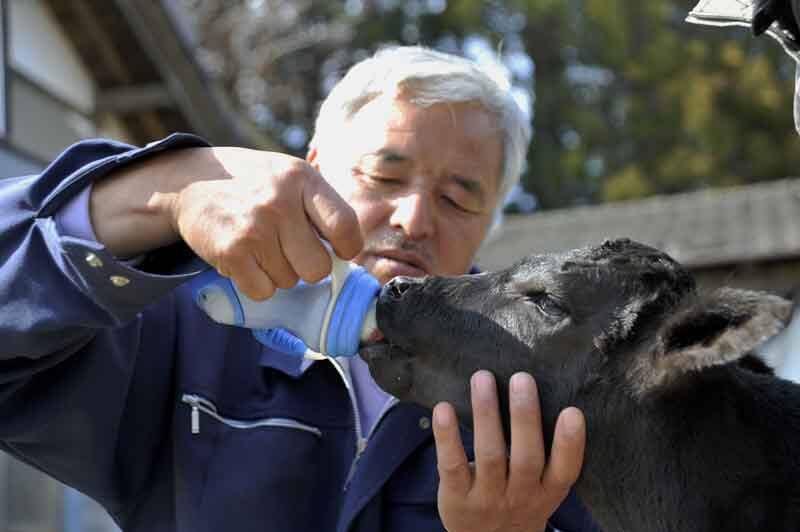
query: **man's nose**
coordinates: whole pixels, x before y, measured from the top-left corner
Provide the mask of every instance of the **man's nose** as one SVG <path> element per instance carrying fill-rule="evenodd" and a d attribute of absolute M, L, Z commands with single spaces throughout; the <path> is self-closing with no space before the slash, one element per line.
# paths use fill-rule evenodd
<path fill-rule="evenodd" d="M 414 240 L 419 240 L 427 238 L 434 234 L 434 216 L 432 200 L 426 192 L 413 192 L 395 199 L 395 208 L 390 219 L 391 226 L 401 228 L 409 239 Z"/>

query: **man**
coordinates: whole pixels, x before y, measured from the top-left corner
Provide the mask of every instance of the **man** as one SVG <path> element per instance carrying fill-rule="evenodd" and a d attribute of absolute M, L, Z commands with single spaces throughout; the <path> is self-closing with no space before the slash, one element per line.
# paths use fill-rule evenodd
<path fill-rule="evenodd" d="M 503 197 L 518 178 L 530 133 L 508 91 L 467 60 L 417 47 L 388 49 L 354 67 L 323 103 L 307 159 L 237 148 L 212 148 L 196 137 L 176 135 L 142 149 L 97 140 L 73 146 L 38 176 L 9 180 L 0 189 L 0 291 L 3 295 L 0 358 L 0 439 L 5 450 L 97 499 L 128 531 L 277 530 L 358 530 L 541 531 L 579 474 L 586 428 L 579 410 L 563 411 L 548 461 L 543 448 L 535 383 L 528 374 L 512 378 L 510 453 L 503 438 L 493 376 L 479 371 L 472 379 L 475 434 L 460 433 L 452 407 L 438 404 L 431 420 L 422 408 L 397 403 L 377 388 L 361 360 L 307 363 L 265 348 L 247 330 L 215 325 L 195 307 L 183 282 L 196 275 L 197 256 L 231 279 L 249 296 L 261 300 L 299 280 L 317 281 L 330 272 L 330 260 L 317 235 L 327 239 L 339 257 L 356 260 L 384 282 L 397 275 L 464 274 L 500 210 Z M 553 520 L 561 530 L 592 530 L 591 522 L 572 498 Z"/>

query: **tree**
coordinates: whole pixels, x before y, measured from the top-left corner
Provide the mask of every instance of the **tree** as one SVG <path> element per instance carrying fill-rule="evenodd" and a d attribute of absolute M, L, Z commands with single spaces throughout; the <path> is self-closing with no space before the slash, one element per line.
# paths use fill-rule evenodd
<path fill-rule="evenodd" d="M 684 18 L 696 0 L 516 0 L 498 1 L 458 0 L 349 0 L 336 2 L 273 0 L 183 0 L 181 4 L 195 36 L 200 61 L 214 81 L 223 85 L 244 116 L 290 151 L 301 155 L 312 129 L 316 105 L 351 64 L 385 43 L 423 44 L 503 65 L 524 107 L 528 102 L 534 121 L 534 138 L 523 183 L 543 208 L 643 197 L 648 195 L 782 178 L 793 174 L 800 163 L 800 151 L 791 118 L 794 67 L 776 44 L 740 29 L 714 30 L 686 24 Z"/>

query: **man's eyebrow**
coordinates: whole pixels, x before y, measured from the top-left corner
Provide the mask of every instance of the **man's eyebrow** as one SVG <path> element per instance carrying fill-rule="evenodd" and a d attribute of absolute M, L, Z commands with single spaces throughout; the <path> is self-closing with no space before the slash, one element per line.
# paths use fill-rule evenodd
<path fill-rule="evenodd" d="M 366 155 L 369 157 L 373 157 L 380 158 L 384 162 L 406 162 L 410 159 L 407 156 L 398 151 L 394 149 L 386 148 L 382 148 L 374 152 Z"/>

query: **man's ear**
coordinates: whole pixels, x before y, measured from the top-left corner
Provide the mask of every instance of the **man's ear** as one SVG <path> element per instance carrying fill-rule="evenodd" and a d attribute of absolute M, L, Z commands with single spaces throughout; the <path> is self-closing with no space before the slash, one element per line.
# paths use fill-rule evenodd
<path fill-rule="evenodd" d="M 688 373 L 738 360 L 748 355 L 751 351 L 782 330 L 791 319 L 793 305 L 790 301 L 767 293 L 725 288 L 712 292 L 710 297 L 698 298 L 665 322 L 659 331 L 651 368 L 646 388 L 672 382 Z"/>

